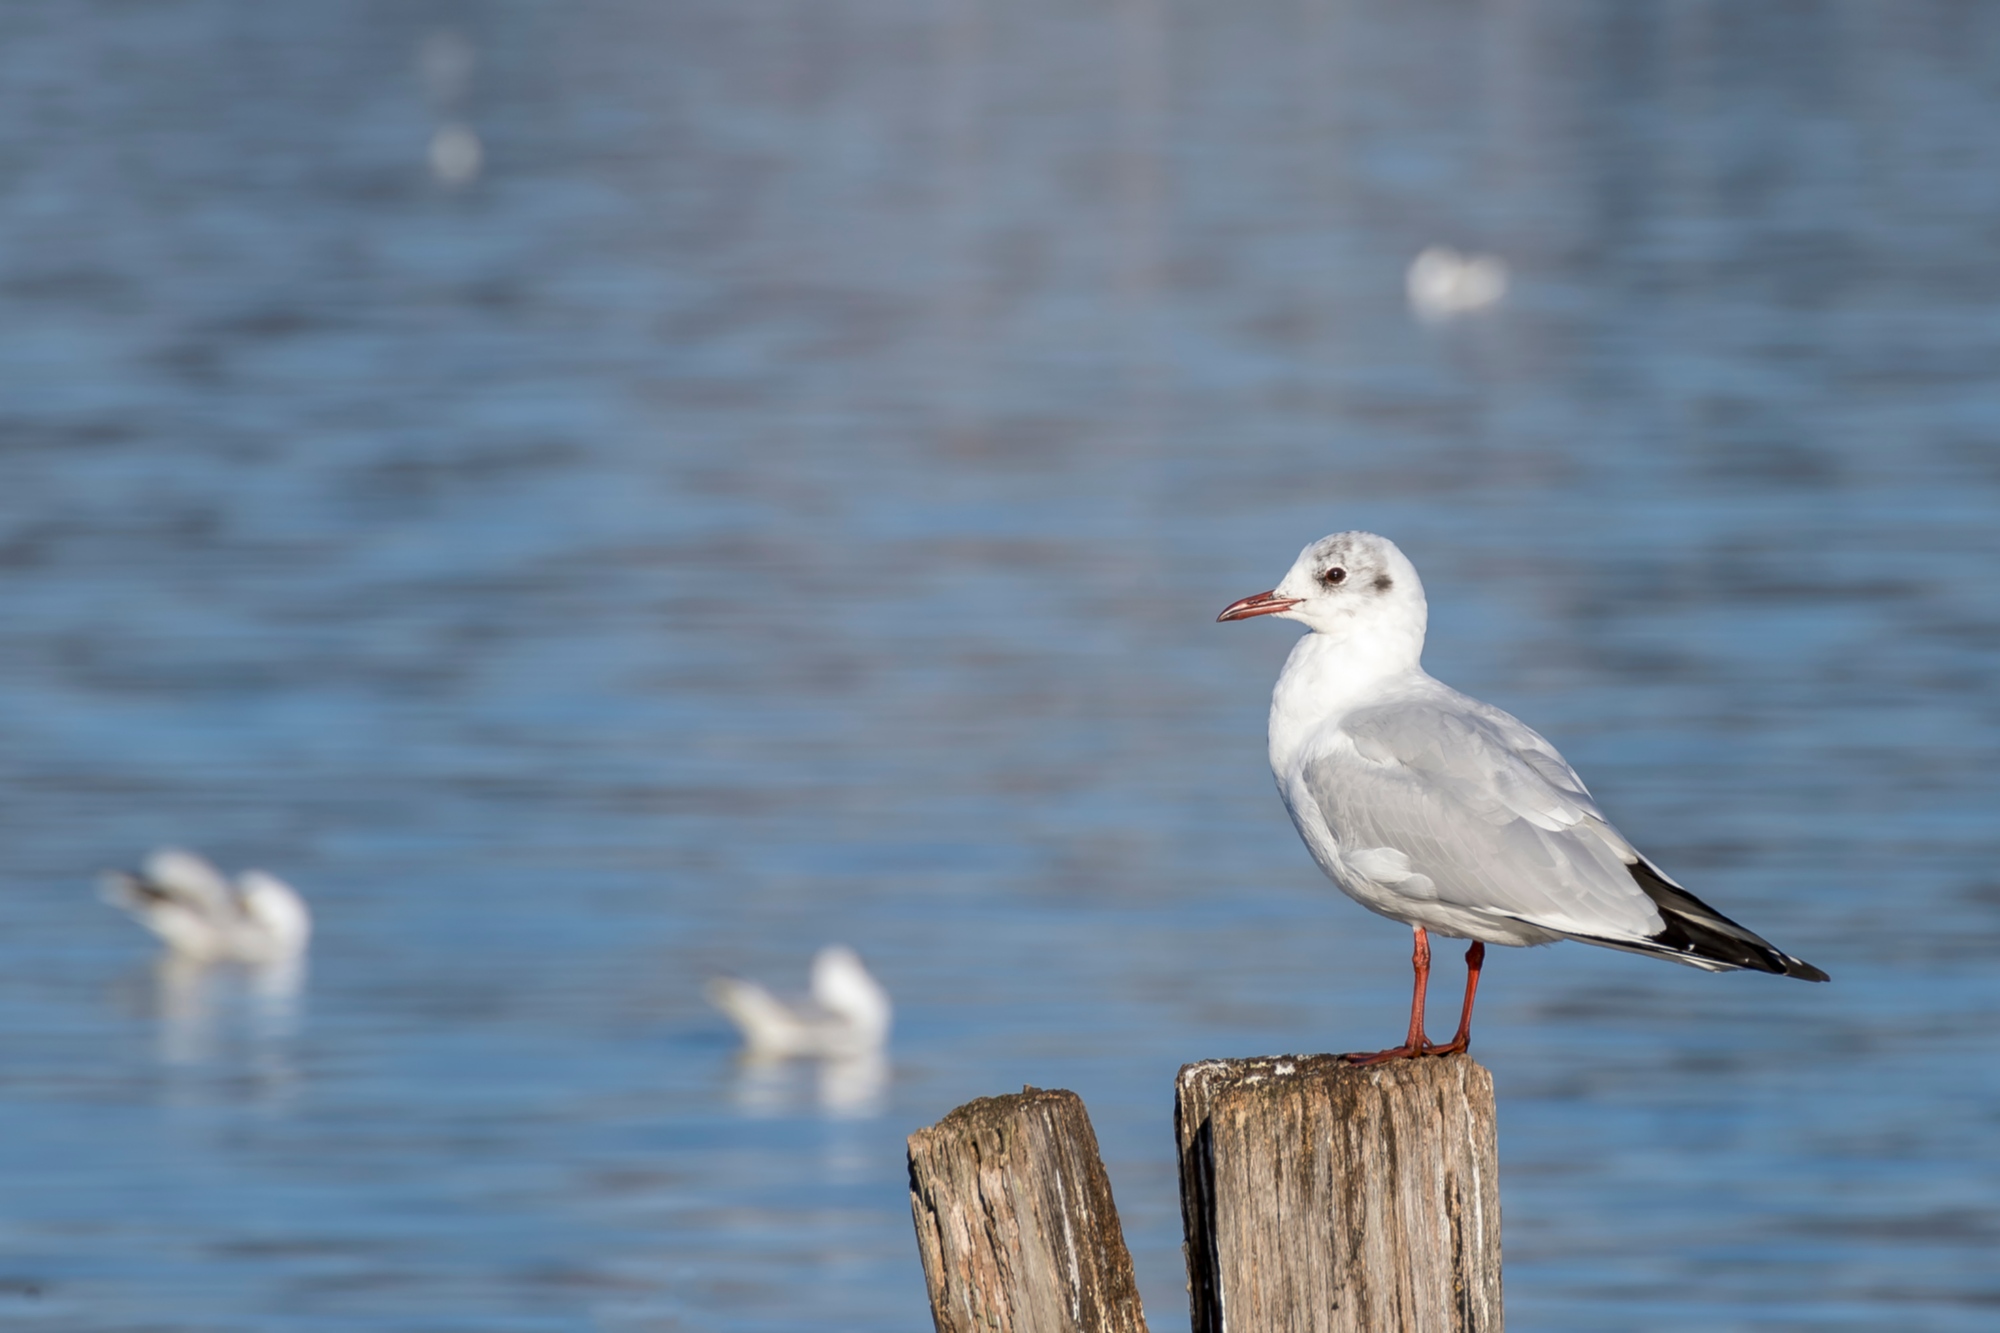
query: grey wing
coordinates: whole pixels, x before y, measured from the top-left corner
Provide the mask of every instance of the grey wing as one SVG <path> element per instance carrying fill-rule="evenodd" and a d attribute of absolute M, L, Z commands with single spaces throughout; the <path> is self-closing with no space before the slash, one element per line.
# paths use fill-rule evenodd
<path fill-rule="evenodd" d="M 1506 713 L 1442 689 L 1438 695 L 1386 704 L 1351 715 L 1341 725 L 1349 744 L 1331 746 L 1306 769 L 1306 786 L 1345 852 L 1360 855 L 1360 865 L 1409 875 L 1394 891 L 1471 911 L 1522 921 L 1560 934 L 1641 941 L 1662 930 L 1662 917 L 1629 868 L 1641 858 L 1603 817 L 1577 775 L 1546 740 Z"/>

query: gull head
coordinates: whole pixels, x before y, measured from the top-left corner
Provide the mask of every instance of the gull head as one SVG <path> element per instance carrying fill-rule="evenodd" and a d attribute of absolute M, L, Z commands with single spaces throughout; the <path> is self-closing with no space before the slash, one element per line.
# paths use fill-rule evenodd
<path fill-rule="evenodd" d="M 1422 584 L 1413 565 L 1391 541 L 1374 533 L 1351 531 L 1329 535 L 1306 546 L 1282 580 L 1270 590 L 1238 600 L 1220 612 L 1219 622 L 1269 615 L 1300 622 L 1316 632 L 1337 637 L 1413 637 L 1420 649 L 1427 618 L 1427 605 Z"/>
<path fill-rule="evenodd" d="M 879 1047 L 887 1038 L 893 1018 L 893 1007 L 887 992 L 867 970 L 856 953 L 845 945 L 833 944 L 820 949 L 813 962 L 811 977 L 811 997 L 823 1008 L 846 1023 L 862 1046 Z"/>
<path fill-rule="evenodd" d="M 251 930 L 243 953 L 259 955 L 258 961 L 273 961 L 297 957 L 307 947 L 311 933 L 311 915 L 302 897 L 288 884 L 262 871 L 250 870 L 240 875 L 237 881 L 243 915 Z"/>

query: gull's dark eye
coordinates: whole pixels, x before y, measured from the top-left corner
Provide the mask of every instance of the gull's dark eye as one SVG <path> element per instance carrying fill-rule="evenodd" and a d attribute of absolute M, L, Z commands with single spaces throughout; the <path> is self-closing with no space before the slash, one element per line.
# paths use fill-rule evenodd
<path fill-rule="evenodd" d="M 1340 567 L 1333 567 L 1326 570 L 1320 577 L 1320 581 L 1327 586 L 1334 586 L 1344 582 L 1347 576 L 1345 569 Z"/>

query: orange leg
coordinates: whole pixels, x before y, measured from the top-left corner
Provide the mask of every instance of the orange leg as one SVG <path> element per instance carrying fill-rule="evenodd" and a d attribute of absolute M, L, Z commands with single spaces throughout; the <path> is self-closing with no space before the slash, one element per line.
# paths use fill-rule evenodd
<path fill-rule="evenodd" d="M 1430 1048 L 1430 1053 L 1444 1055 L 1462 1052 L 1468 1048 L 1471 1018 L 1485 953 L 1484 942 L 1473 941 L 1466 952 L 1467 980 L 1459 1026 L 1453 1040 L 1443 1045 Z"/>
<path fill-rule="evenodd" d="M 1424 1024 L 1425 1000 L 1431 960 L 1427 931 L 1420 926 L 1413 928 L 1414 935 L 1413 968 L 1415 976 L 1409 1028 L 1404 1046 L 1371 1053 L 1352 1053 L 1342 1057 L 1355 1064 L 1371 1064 L 1426 1054 L 1431 1048 L 1427 1040 Z"/>

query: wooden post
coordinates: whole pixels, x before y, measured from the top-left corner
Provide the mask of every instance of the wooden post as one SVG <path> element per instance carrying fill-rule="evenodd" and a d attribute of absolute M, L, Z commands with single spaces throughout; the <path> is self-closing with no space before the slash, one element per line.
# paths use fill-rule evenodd
<path fill-rule="evenodd" d="M 1184 1066 L 1177 1079 L 1176 1126 L 1193 1333 L 1499 1333 L 1503 1329 L 1495 1110 L 1490 1073 L 1465 1055 L 1399 1060 L 1362 1068 L 1329 1056 L 1213 1061 Z"/>
<path fill-rule="evenodd" d="M 1017 1095 L 978 1099 L 908 1137 L 911 1206 L 937 1333 L 1146 1333 L 1135 1279 L 1092 1128 L 1080 1098 L 1070 1091 L 1027 1088 Z"/>

